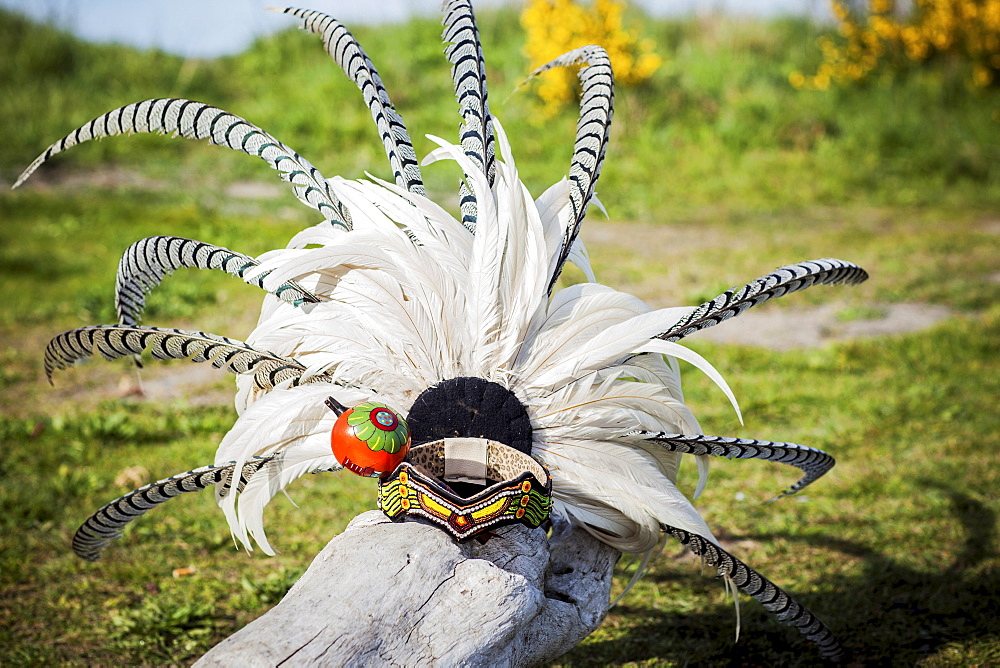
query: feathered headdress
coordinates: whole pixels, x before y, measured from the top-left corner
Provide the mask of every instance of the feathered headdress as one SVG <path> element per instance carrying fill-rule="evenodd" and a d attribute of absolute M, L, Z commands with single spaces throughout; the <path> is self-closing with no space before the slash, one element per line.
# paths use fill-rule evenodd
<path fill-rule="evenodd" d="M 514 406 L 529 454 L 551 471 L 553 512 L 621 551 L 651 556 L 666 534 L 678 539 L 780 619 L 794 626 L 829 658 L 839 656 L 840 645 L 826 626 L 787 594 L 720 547 L 702 517 L 674 484 L 683 454 L 696 456 L 703 487 L 709 457 L 756 458 L 798 466 L 805 476 L 783 494 L 797 492 L 833 467 L 832 456 L 798 444 L 704 435 L 682 398 L 678 361 L 684 360 L 708 374 L 736 406 L 731 391 L 713 366 L 677 341 L 767 300 L 817 284 L 858 283 L 868 276 L 859 266 L 832 258 L 787 265 L 700 305 L 653 310 L 636 297 L 596 283 L 579 232 L 601 170 L 611 126 L 614 90 L 610 60 L 599 45 L 577 48 L 539 69 L 578 67 L 583 98 L 569 174 L 534 200 L 520 181 L 504 131 L 489 111 L 482 51 L 470 1 L 447 0 L 443 33 L 461 115 L 460 146 L 431 136 L 438 146 L 422 163 L 453 159 L 463 171 L 459 219 L 427 198 L 410 138 L 371 61 L 348 30 L 335 18 L 310 10 L 284 9 L 322 37 L 327 51 L 361 90 L 379 130 L 395 181 L 326 179 L 306 159 L 245 119 L 203 103 L 182 99 L 153 99 L 125 106 L 98 117 L 48 148 L 19 178 L 15 187 L 51 156 L 85 140 L 126 133 L 170 133 L 226 146 L 261 158 L 280 173 L 299 200 L 318 211 L 325 220 L 295 236 L 286 247 L 255 258 L 210 243 L 167 236 L 144 238 L 125 250 L 115 286 L 119 324 L 79 328 L 54 337 L 44 354 L 47 375 L 99 351 L 107 360 L 149 352 L 158 359 L 191 359 L 237 373 L 237 421 L 219 446 L 214 464 L 144 486 L 97 511 L 77 532 L 72 546 L 80 557 L 93 561 L 130 520 L 176 495 L 213 486 L 234 535 L 249 551 L 252 540 L 272 555 L 262 524 L 263 508 L 273 496 L 301 475 L 340 469 L 329 445 L 336 416 L 324 403 L 329 396 L 344 406 L 381 401 L 408 415 L 414 444 L 441 436 L 440 412 L 452 412 L 445 433 L 510 440 L 510 426 L 477 426 L 477 406 Z M 211 334 L 138 325 L 146 293 L 180 266 L 223 270 L 267 292 L 258 324 L 245 342 Z M 580 268 L 590 281 L 559 289 L 556 282 L 568 261 Z"/>

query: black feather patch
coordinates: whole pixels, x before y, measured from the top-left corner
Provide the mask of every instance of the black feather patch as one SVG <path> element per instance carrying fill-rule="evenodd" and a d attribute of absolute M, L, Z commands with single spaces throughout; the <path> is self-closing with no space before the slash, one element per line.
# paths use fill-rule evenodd
<path fill-rule="evenodd" d="M 497 383 L 474 377 L 460 377 L 443 381 L 422 392 L 414 402 L 406 419 L 411 431 L 414 445 L 444 438 L 485 438 L 497 441 L 530 455 L 532 444 L 532 429 L 529 416 L 523 405 L 511 391 Z"/>

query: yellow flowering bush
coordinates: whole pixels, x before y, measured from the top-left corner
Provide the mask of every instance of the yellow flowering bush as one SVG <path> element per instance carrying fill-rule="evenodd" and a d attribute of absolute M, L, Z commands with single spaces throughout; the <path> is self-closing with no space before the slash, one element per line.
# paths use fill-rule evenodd
<path fill-rule="evenodd" d="M 533 68 L 540 66 L 574 48 L 594 44 L 604 47 L 609 55 L 617 82 L 627 84 L 640 82 L 651 76 L 661 64 L 661 58 L 653 50 L 653 42 L 648 39 L 641 39 L 623 25 L 624 2 L 620 0 L 596 0 L 589 6 L 570 0 L 528 0 L 521 16 L 521 22 L 526 31 L 527 39 L 525 50 Z M 576 90 L 576 72 L 566 68 L 556 68 L 541 75 L 537 93 L 544 103 L 543 116 L 550 117 L 564 104 L 574 99 Z"/>
<path fill-rule="evenodd" d="M 840 23 L 839 32 L 843 39 L 822 38 L 819 43 L 824 59 L 815 75 L 809 76 L 794 71 L 790 76 L 790 83 L 797 88 L 826 89 L 833 83 L 851 83 L 864 80 L 876 72 L 891 73 L 911 63 L 921 63 L 937 56 L 946 56 L 967 62 L 971 65 L 970 82 L 980 88 L 1000 84 L 1000 0 L 911 0 L 905 3 L 894 0 L 874 0 L 850 3 L 843 0 L 831 0 L 833 10 Z"/>

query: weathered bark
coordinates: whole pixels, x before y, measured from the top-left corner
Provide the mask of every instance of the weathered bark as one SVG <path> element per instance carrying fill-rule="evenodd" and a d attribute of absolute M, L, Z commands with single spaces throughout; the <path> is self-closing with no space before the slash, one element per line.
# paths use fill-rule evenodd
<path fill-rule="evenodd" d="M 277 606 L 205 654 L 195 666 L 358 665 L 531 665 L 554 659 L 572 648 L 599 626 L 608 609 L 612 569 L 620 554 L 579 529 L 560 524 L 548 540 L 543 530 L 516 525 L 501 528 L 485 545 L 474 540 L 460 545 L 437 528 L 416 522 L 393 523 L 376 510 L 357 516 L 343 533 L 333 538 Z"/>

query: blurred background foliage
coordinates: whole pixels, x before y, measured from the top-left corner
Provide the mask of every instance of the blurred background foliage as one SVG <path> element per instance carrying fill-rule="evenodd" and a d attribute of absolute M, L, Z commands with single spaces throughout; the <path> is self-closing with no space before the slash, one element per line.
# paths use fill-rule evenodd
<path fill-rule="evenodd" d="M 623 15 L 626 9 L 625 2 L 618 0 L 595 0 L 591 7 L 571 0 L 528 0 L 521 14 L 521 21 L 526 37 L 525 52 L 532 68 L 537 68 L 576 48 L 593 44 L 601 45 L 607 52 L 612 64 L 616 82 L 621 85 L 637 84 L 645 81 L 659 68 L 662 58 L 655 52 L 652 40 L 639 38 L 635 27 L 625 25 Z M 540 114 L 547 119 L 562 107 L 578 97 L 575 68 L 554 68 L 540 75 L 537 93 L 543 103 Z"/>
<path fill-rule="evenodd" d="M 1000 0 L 915 0 L 900 2 L 896 0 L 829 0 L 839 24 L 839 35 L 822 37 L 818 42 L 825 58 L 815 74 L 808 77 L 797 71 L 790 74 L 790 82 L 797 88 L 827 89 L 831 84 L 842 85 L 868 81 L 874 78 L 890 78 L 900 73 L 933 63 L 959 73 L 971 87 L 980 88 L 1000 85 Z"/>
<path fill-rule="evenodd" d="M 653 42 L 663 63 L 644 82 L 619 87 L 613 141 L 598 195 L 620 217 L 662 220 L 690 207 L 737 207 L 746 210 L 852 202 L 884 205 L 969 204 L 990 202 L 1000 179 L 997 139 L 1000 122 L 1000 92 L 996 87 L 970 88 L 966 75 L 943 62 L 929 61 L 889 84 L 821 91 L 796 90 L 787 83 L 792 72 L 816 71 L 824 57 L 815 44 L 830 31 L 798 19 L 756 21 L 718 16 L 680 21 L 630 21 L 627 25 L 643 26 L 636 39 Z M 0 99 L 0 123 L 12 129 L 0 159 L 0 173 L 10 180 L 48 143 L 103 112 L 130 101 L 159 96 L 181 96 L 206 101 L 243 116 L 307 155 L 327 174 L 359 175 L 366 169 L 386 175 L 369 117 L 351 84 L 332 68 L 314 41 L 291 30 L 260 41 L 239 57 L 189 61 L 159 52 L 83 43 L 47 26 L 29 26 L 26 20 L 5 12 L 0 37 L 10 55 L 0 62 L 5 94 Z M 534 192 L 559 177 L 570 154 L 565 138 L 574 132 L 575 112 L 570 104 L 552 118 L 543 117 L 533 95 L 515 92 L 532 65 L 525 62 L 526 39 L 513 12 L 485 14 L 483 29 L 495 38 L 488 62 L 494 105 L 521 154 L 521 172 Z M 450 136 L 456 123 L 446 72 L 440 72 L 436 21 L 421 19 L 382 30 L 360 26 L 356 31 L 370 52 L 387 54 L 382 69 L 394 101 L 414 134 L 418 152 L 431 149 L 424 133 Z M 59 158 L 52 171 L 91 164 L 144 165 L 141 174 L 155 179 L 183 164 L 193 173 L 208 160 L 225 167 L 209 170 L 215 178 L 236 180 L 259 174 L 260 166 L 227 152 L 142 136 L 87 144 Z M 653 198 L 640 173 L 654 163 L 661 178 Z M 453 178 L 431 170 L 430 185 L 450 194 Z"/>

